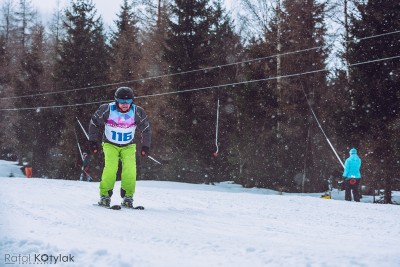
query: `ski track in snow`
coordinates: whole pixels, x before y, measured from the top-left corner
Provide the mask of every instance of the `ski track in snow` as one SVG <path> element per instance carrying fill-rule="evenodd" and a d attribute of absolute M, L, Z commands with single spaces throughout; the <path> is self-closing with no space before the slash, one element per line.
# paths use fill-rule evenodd
<path fill-rule="evenodd" d="M 328 200 L 310 196 L 280 195 L 270 190 L 251 190 L 227 183 L 223 183 L 213 186 L 154 181 L 138 181 L 134 205 L 144 205 L 145 210 L 108 210 L 91 205 L 98 201 L 98 183 L 58 180 L 36 179 L 0 178 L 0 247 L 1 255 L 0 266 L 5 263 L 4 254 L 23 255 L 42 253 L 53 255 L 74 255 L 74 263 L 57 263 L 56 266 L 227 266 L 368 266 L 392 267 L 400 266 L 399 242 L 400 238 L 400 206 Z M 118 204 L 122 199 L 118 196 L 120 185 L 117 181 L 111 204 Z"/>

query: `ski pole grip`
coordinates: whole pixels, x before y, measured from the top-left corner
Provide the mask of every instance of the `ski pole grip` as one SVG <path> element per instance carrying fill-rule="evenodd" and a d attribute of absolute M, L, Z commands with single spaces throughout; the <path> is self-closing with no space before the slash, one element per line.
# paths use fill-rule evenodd
<path fill-rule="evenodd" d="M 90 141 L 89 143 L 90 149 L 93 153 L 97 153 L 98 151 L 98 145 L 96 141 Z"/>

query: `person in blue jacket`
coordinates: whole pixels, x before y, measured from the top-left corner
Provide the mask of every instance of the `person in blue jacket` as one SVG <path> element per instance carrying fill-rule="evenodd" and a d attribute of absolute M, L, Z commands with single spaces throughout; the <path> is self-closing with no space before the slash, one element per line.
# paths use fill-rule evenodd
<path fill-rule="evenodd" d="M 345 200 L 347 201 L 351 201 L 352 197 L 351 193 L 353 193 L 353 197 L 355 202 L 360 202 L 360 197 L 359 186 L 361 178 L 360 167 L 361 169 L 361 160 L 357 154 L 357 150 L 354 148 L 352 148 L 349 153 L 350 153 L 350 156 L 346 159 L 344 169 L 343 175 L 345 186 Z"/>

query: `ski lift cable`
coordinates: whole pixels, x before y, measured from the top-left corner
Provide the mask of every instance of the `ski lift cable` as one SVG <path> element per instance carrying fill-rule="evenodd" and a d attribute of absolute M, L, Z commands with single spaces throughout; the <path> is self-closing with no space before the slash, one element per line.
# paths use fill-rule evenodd
<path fill-rule="evenodd" d="M 307 103 L 318 125 L 321 131 L 325 137 L 325 138 L 336 156 L 340 163 L 343 168 L 344 168 L 344 164 L 343 163 L 333 146 L 326 134 L 321 125 L 310 103 L 306 93 L 301 83 L 301 87 L 305 97 Z"/>
<path fill-rule="evenodd" d="M 276 77 L 270 77 L 261 79 L 245 81 L 241 82 L 225 84 L 198 88 L 179 90 L 170 92 L 158 93 L 135 97 L 135 99 L 153 97 L 169 95 L 184 93 L 189 92 L 199 91 L 218 88 L 221 87 L 227 87 L 252 83 L 255 83 L 264 81 L 273 80 L 279 78 L 287 78 L 320 72 L 325 71 L 330 71 L 324 68 L 324 69 L 306 72 L 280 76 Z M 107 100 L 103 101 L 89 102 L 84 103 L 64 105 L 48 106 L 35 107 L 15 108 L 10 108 L 0 109 L 0 111 L 7 111 L 30 110 L 35 110 L 55 108 L 74 107 L 103 103 L 109 102 L 113 100 Z"/>
<path fill-rule="evenodd" d="M 219 124 L 219 116 L 220 100 L 218 96 L 217 105 L 216 120 L 215 141 L 216 151 L 214 152 L 214 156 L 217 157 L 218 155 L 219 150 L 218 141 Z"/>
<path fill-rule="evenodd" d="M 217 104 L 216 117 L 215 140 L 215 145 L 216 149 L 213 155 L 215 158 L 218 157 L 219 148 L 218 143 L 219 124 L 219 117 L 220 99 L 220 88 L 218 88 L 216 94 L 217 92 Z M 218 75 L 222 74 L 220 73 L 221 69 L 219 69 L 219 71 Z"/>
<path fill-rule="evenodd" d="M 95 89 L 112 86 L 119 85 L 136 82 L 143 82 L 147 80 L 157 79 L 162 78 L 169 77 L 197 72 L 202 71 L 206 71 L 214 69 L 219 68 L 253 62 L 272 58 L 280 56 L 284 56 L 299 53 L 315 50 L 325 47 L 323 46 L 316 46 L 318 47 L 307 48 L 305 49 L 282 53 L 269 56 L 240 61 L 221 65 L 214 66 L 193 70 L 173 73 L 169 74 L 154 76 L 132 80 L 120 82 L 105 84 L 101 85 L 91 86 L 59 91 L 34 94 L 18 96 L 2 97 L 1 96 L 0 100 L 13 99 L 25 98 L 32 97 L 49 95 L 73 92 L 83 90 Z M 356 42 L 367 39 L 376 38 L 384 36 L 393 34 L 400 33 L 400 29 L 392 32 L 374 35 L 356 39 L 354 40 L 345 41 L 344 43 L 349 43 Z"/>
<path fill-rule="evenodd" d="M 171 92 L 157 93 L 135 97 L 136 99 L 143 98 L 162 96 L 189 92 L 205 90 L 218 88 L 223 87 L 233 87 L 239 85 L 261 82 L 281 78 L 281 79 L 288 78 L 305 75 L 317 73 L 319 72 L 330 71 L 327 67 L 322 69 L 299 73 L 277 76 L 254 80 L 233 83 L 211 86 L 189 89 L 173 91 Z M 56 108 L 75 107 L 96 104 L 103 103 L 107 103 L 113 100 L 106 100 L 102 101 L 89 102 L 74 104 L 65 105 L 45 106 L 34 107 L 12 108 L 8 108 L 0 109 L 0 111 L 9 111 L 32 110 L 49 109 Z M 371 63 L 389 60 L 400 58 L 400 55 L 398 56 L 389 57 L 362 62 L 350 64 L 349 67 L 354 66 Z"/>
<path fill-rule="evenodd" d="M 132 80 L 121 82 L 105 84 L 101 85 L 84 87 L 66 90 L 57 91 L 53 92 L 49 92 L 34 94 L 18 96 L 2 97 L 0 100 L 25 98 L 32 97 L 51 95 L 56 94 L 74 92 L 84 90 L 95 89 L 112 86 L 125 84 L 137 82 L 142 82 L 148 80 L 157 79 L 175 76 L 179 75 L 188 74 L 201 71 L 208 71 L 213 69 L 247 63 L 251 63 L 251 62 L 263 60 L 271 58 L 304 52 L 318 49 L 324 46 L 319 46 L 317 47 L 308 48 L 306 49 L 293 51 L 274 55 L 237 62 L 214 66 L 193 70 L 174 73 L 162 75 L 143 78 Z"/>
<path fill-rule="evenodd" d="M 112 101 L 110 100 L 104 100 L 106 101 L 101 101 L 89 102 L 73 104 L 62 105 L 48 106 L 29 107 L 23 108 L 10 108 L 0 109 L 0 111 L 13 111 L 30 110 L 34 110 L 38 111 L 41 109 L 56 108 L 75 107 L 84 106 L 88 105 L 106 103 Z"/>

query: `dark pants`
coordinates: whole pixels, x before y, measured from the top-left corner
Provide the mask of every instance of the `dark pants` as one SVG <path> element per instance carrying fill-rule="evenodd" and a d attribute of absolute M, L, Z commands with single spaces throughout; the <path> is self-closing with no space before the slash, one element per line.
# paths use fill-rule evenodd
<path fill-rule="evenodd" d="M 347 201 L 351 201 L 352 199 L 351 192 L 352 190 L 354 201 L 359 202 L 360 202 L 360 196 L 359 189 L 360 179 L 350 178 L 346 178 L 344 182 L 345 184 L 345 200 Z"/>

